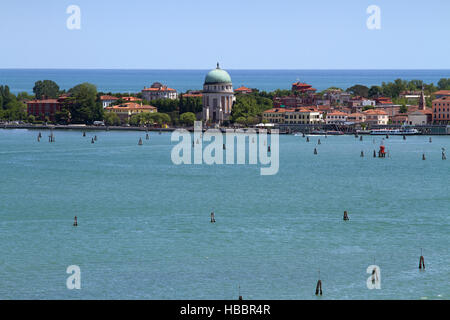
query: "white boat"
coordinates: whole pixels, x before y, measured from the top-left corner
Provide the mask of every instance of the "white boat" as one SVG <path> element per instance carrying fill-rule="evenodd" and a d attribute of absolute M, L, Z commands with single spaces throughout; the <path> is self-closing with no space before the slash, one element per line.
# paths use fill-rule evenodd
<path fill-rule="evenodd" d="M 401 129 L 375 129 L 370 131 L 370 135 L 414 135 L 419 134 L 419 131 L 417 129 L 411 128 L 402 127 Z"/>

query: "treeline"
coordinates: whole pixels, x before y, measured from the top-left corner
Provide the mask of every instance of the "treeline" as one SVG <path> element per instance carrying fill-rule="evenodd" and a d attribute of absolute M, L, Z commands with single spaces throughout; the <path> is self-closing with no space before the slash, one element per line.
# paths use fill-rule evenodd
<path fill-rule="evenodd" d="M 25 99 L 29 98 L 28 94 L 24 92 L 20 93 L 16 96 L 10 92 L 10 88 L 6 85 L 5 86 L 1 85 L 0 88 L 0 119 L 9 121 L 26 120 L 27 116 L 26 104 L 22 102 Z"/>
<path fill-rule="evenodd" d="M 262 113 L 266 110 L 273 108 L 273 101 L 266 92 L 261 92 L 261 93 L 255 90 L 251 93 L 243 94 L 236 94 L 236 100 L 233 106 L 230 121 L 233 123 L 237 123 L 245 125 L 253 125 L 262 122 Z"/>
<path fill-rule="evenodd" d="M 371 86 L 370 88 L 366 86 L 358 84 L 346 89 L 345 91 L 353 95 L 357 96 L 361 96 L 367 98 L 373 98 L 381 96 L 388 97 L 394 99 L 398 98 L 402 92 L 409 91 L 421 91 L 423 86 L 425 95 L 431 95 L 435 92 L 439 90 L 450 90 L 450 78 L 443 78 L 438 81 L 437 86 L 433 83 L 426 84 L 421 80 L 407 80 L 397 79 L 392 82 L 384 82 L 379 86 Z"/>

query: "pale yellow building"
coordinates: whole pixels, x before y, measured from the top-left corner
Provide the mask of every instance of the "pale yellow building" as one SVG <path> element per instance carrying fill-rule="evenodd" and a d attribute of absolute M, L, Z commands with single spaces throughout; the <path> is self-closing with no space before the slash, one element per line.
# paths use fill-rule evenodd
<path fill-rule="evenodd" d="M 263 119 L 270 123 L 293 124 L 318 124 L 323 122 L 322 113 L 314 107 L 302 107 L 298 108 L 274 108 L 263 112 Z"/>
<path fill-rule="evenodd" d="M 117 114 L 122 121 L 127 120 L 128 120 L 134 115 L 141 113 L 150 113 L 157 112 L 157 108 L 153 106 L 148 105 L 144 105 L 137 103 L 133 102 L 130 102 L 119 105 L 118 105 L 107 107 L 104 109 L 108 112 L 112 112 Z"/>

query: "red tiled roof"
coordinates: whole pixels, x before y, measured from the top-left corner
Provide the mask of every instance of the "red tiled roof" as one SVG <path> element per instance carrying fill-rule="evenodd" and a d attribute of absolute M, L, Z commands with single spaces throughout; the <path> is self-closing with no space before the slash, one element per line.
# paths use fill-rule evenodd
<path fill-rule="evenodd" d="M 167 91 L 176 91 L 176 90 L 172 88 L 168 88 L 167 86 L 160 86 L 162 87 L 158 87 L 152 88 L 153 87 L 145 88 L 141 91 L 146 91 L 159 92 L 164 91 L 162 92 Z"/>
<path fill-rule="evenodd" d="M 148 109 L 156 109 L 156 107 L 148 105 L 142 105 L 138 103 L 133 102 L 130 102 L 126 103 L 119 105 L 107 107 L 104 109 L 109 110 L 127 110 Z"/>
<path fill-rule="evenodd" d="M 202 93 L 198 93 L 196 94 L 186 93 L 188 94 L 183 94 L 183 97 L 201 97 L 203 96 Z"/>
<path fill-rule="evenodd" d="M 244 86 L 242 86 L 238 88 L 233 91 L 242 92 L 252 92 L 252 89 L 248 88 Z"/>
<path fill-rule="evenodd" d="M 438 99 L 433 100 L 432 103 L 439 102 L 449 102 L 450 100 L 450 96 L 445 96 L 443 97 L 442 97 Z"/>
<path fill-rule="evenodd" d="M 385 111 L 377 109 L 369 109 L 363 112 L 366 114 L 375 115 L 387 115 L 389 114 L 385 112 Z"/>
<path fill-rule="evenodd" d="M 100 95 L 100 100 L 104 101 L 105 100 L 116 100 L 120 99 L 114 96 L 106 95 L 102 95 L 101 97 Z"/>
<path fill-rule="evenodd" d="M 450 96 L 450 90 L 438 90 L 440 91 L 434 92 L 434 95 L 446 95 Z"/>
<path fill-rule="evenodd" d="M 264 113 L 283 113 L 287 111 L 285 110 L 290 110 L 292 109 L 278 108 L 274 108 L 264 111 Z"/>
<path fill-rule="evenodd" d="M 136 97 L 130 96 L 128 97 L 122 97 L 121 99 L 125 101 L 140 101 L 142 100 Z"/>
<path fill-rule="evenodd" d="M 37 99 L 33 100 L 27 101 L 27 104 L 50 104 L 59 103 L 58 99 L 48 99 L 36 100 Z"/>

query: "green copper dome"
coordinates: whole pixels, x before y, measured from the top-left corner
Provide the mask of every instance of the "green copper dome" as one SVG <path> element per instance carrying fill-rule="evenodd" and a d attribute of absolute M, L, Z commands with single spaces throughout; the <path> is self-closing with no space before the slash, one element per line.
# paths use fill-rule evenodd
<path fill-rule="evenodd" d="M 231 78 L 229 74 L 224 70 L 220 69 L 219 64 L 217 64 L 217 68 L 215 69 L 210 71 L 207 75 L 205 79 L 205 84 L 209 84 L 226 83 L 231 83 Z"/>

